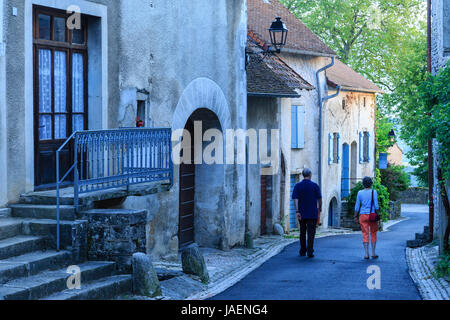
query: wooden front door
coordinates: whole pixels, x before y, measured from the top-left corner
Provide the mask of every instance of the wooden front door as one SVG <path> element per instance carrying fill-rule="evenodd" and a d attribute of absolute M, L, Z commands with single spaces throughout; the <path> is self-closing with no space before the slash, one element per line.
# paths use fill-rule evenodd
<path fill-rule="evenodd" d="M 55 187 L 56 181 L 56 151 L 74 131 L 86 130 L 87 126 L 87 39 L 85 23 L 83 23 L 81 29 L 70 30 L 67 26 L 67 13 L 36 6 L 34 10 L 34 102 L 34 131 L 35 153 L 35 183 L 36 189 L 43 189 Z M 69 145 L 61 152 L 60 159 L 61 177 L 68 170 L 72 162 L 72 153 Z"/>
<path fill-rule="evenodd" d="M 193 243 L 194 243 L 194 218 L 195 204 L 194 200 L 195 194 L 195 175 L 194 152 L 194 122 L 189 118 L 185 129 L 191 133 L 191 164 L 186 164 L 182 163 L 180 166 L 180 179 L 179 202 L 179 230 L 178 234 L 179 242 L 179 248 L 181 249 Z"/>
<path fill-rule="evenodd" d="M 261 235 L 262 235 L 266 234 L 267 230 L 266 223 L 266 215 L 267 205 L 266 207 L 267 199 L 267 176 L 261 176 Z"/>

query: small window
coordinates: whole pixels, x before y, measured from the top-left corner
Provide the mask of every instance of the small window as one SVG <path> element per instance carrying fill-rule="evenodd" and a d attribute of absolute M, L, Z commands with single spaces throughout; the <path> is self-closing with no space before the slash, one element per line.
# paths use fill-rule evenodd
<path fill-rule="evenodd" d="M 139 101 L 138 99 L 137 104 L 137 114 L 136 123 L 136 127 L 145 127 L 145 101 Z"/>
<path fill-rule="evenodd" d="M 84 44 L 85 42 L 85 34 L 83 28 L 79 29 L 73 29 L 72 32 L 72 43 L 75 44 Z"/>
<path fill-rule="evenodd" d="M 334 133 L 333 136 L 333 163 L 339 163 L 339 135 L 338 133 Z"/>
<path fill-rule="evenodd" d="M 342 99 L 342 108 L 345 109 L 346 107 L 346 100 L 344 99 Z"/>
<path fill-rule="evenodd" d="M 363 106 L 366 107 L 366 97 L 364 97 L 363 100 Z"/>
<path fill-rule="evenodd" d="M 38 18 L 39 22 L 39 39 L 47 40 L 51 40 L 51 18 L 49 15 L 39 14 Z"/>
<path fill-rule="evenodd" d="M 334 163 L 339 163 L 340 159 L 340 134 L 338 133 L 330 133 L 329 136 L 329 163 L 330 165 Z"/>
<path fill-rule="evenodd" d="M 54 40 L 57 41 L 62 42 L 66 42 L 66 22 L 65 18 L 59 17 L 54 17 Z"/>
<path fill-rule="evenodd" d="M 364 132 L 364 139 L 363 143 L 364 147 L 363 154 L 363 161 L 365 162 L 369 162 L 369 137 L 370 137 L 368 132 Z"/>

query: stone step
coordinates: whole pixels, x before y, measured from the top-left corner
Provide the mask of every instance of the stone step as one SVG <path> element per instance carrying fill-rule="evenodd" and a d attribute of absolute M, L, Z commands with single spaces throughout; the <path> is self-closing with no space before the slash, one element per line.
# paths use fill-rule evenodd
<path fill-rule="evenodd" d="M 43 195 L 39 193 L 31 193 L 29 194 L 24 194 L 20 196 L 19 201 L 20 204 L 27 204 L 56 205 L 56 196 L 52 195 Z M 72 205 L 74 204 L 73 199 L 73 197 L 67 197 L 64 196 L 60 197 L 60 205 Z"/>
<path fill-rule="evenodd" d="M 22 232 L 22 221 L 19 221 L 15 219 L 4 218 L 0 218 L 0 240 L 1 240 L 17 236 L 21 234 Z"/>
<path fill-rule="evenodd" d="M 67 280 L 71 275 L 66 268 L 55 271 L 46 271 L 30 277 L 14 280 L 7 283 L 0 288 L 0 299 L 7 300 L 35 300 L 56 294 L 57 295 L 67 290 Z M 91 282 L 111 275 L 114 272 L 115 262 L 88 262 L 78 266 L 81 268 L 81 286 L 84 287 L 83 283 L 87 284 Z"/>
<path fill-rule="evenodd" d="M 82 286 L 80 290 L 68 290 L 48 296 L 43 300 L 105 300 L 114 298 L 122 294 L 131 293 L 132 289 L 132 275 L 118 275 L 114 276 L 106 277 Z"/>
<path fill-rule="evenodd" d="M 55 270 L 63 267 L 69 261 L 71 261 L 72 257 L 71 253 L 67 251 L 62 251 L 58 252 L 54 251 L 48 251 L 46 252 L 34 252 L 3 260 L 0 260 L 0 284 L 3 284 L 9 281 L 23 277 L 28 277 L 39 273 L 44 270 Z"/>
<path fill-rule="evenodd" d="M 428 234 L 420 233 L 416 233 L 415 236 L 415 240 L 421 240 L 426 241 L 428 238 Z"/>
<path fill-rule="evenodd" d="M 28 253 L 35 251 L 39 251 L 43 249 L 45 241 L 44 242 L 44 237 L 34 236 L 16 236 L 8 239 L 0 240 L 0 260 L 22 255 Z"/>
<path fill-rule="evenodd" d="M 11 214 L 11 209 L 9 208 L 0 208 L 0 218 L 9 218 Z"/>
<path fill-rule="evenodd" d="M 44 219 L 57 219 L 56 205 L 48 205 L 20 204 L 11 205 L 12 213 L 11 213 L 13 217 L 23 218 Z M 76 211 L 74 206 L 66 205 L 62 205 L 60 208 L 60 220 L 64 220 L 73 221 L 77 219 Z"/>

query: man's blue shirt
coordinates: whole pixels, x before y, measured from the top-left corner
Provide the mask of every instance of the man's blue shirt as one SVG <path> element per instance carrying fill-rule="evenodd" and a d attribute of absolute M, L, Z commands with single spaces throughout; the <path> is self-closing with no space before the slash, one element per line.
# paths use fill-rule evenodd
<path fill-rule="evenodd" d="M 321 192 L 319 186 L 315 183 L 308 179 L 305 179 L 299 183 L 295 185 L 292 196 L 292 199 L 298 199 L 299 205 L 298 203 L 300 213 L 303 219 L 318 219 L 318 200 L 322 199 Z"/>

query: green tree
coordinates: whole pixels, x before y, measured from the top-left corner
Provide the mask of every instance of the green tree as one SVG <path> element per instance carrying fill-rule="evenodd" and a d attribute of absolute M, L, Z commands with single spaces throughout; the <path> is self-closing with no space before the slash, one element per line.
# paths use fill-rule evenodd
<path fill-rule="evenodd" d="M 381 184 L 385 186 L 389 192 L 389 196 L 390 200 L 395 201 L 399 199 L 401 192 L 407 190 L 410 186 L 410 180 L 408 174 L 403 170 L 406 169 L 402 166 L 394 165 L 388 165 L 388 168 L 384 170 L 380 170 L 381 172 Z"/>
<path fill-rule="evenodd" d="M 411 34 L 424 29 L 425 11 L 423 1 L 418 0 L 288 0 L 280 0 L 284 5 L 299 18 L 314 32 L 338 54 L 340 60 L 347 64 L 386 90 L 391 91 L 396 90 L 392 85 L 391 77 L 396 73 L 402 58 L 403 43 Z"/>

